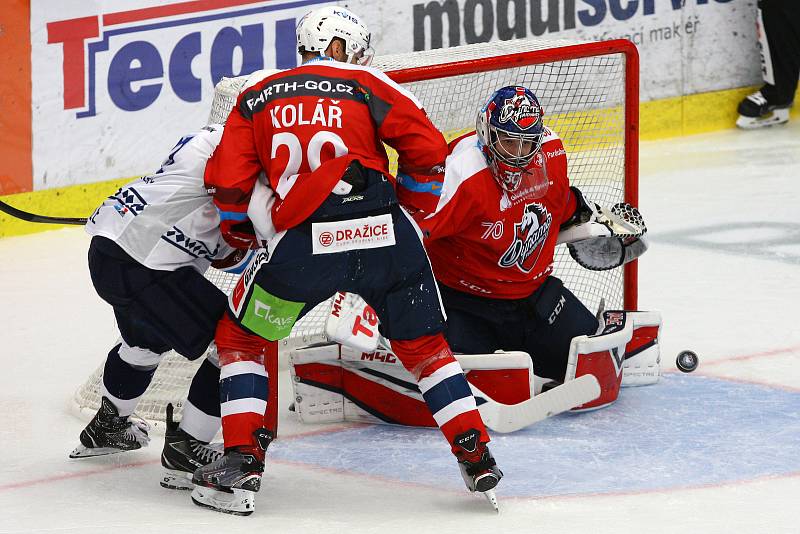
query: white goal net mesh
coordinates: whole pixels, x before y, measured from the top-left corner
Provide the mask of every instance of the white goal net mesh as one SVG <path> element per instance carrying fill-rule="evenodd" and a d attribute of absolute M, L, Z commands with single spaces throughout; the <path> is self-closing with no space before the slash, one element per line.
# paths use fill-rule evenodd
<path fill-rule="evenodd" d="M 626 155 L 636 150 L 637 139 L 625 135 L 631 128 L 630 111 L 626 112 L 632 80 L 626 79 L 626 54 L 611 47 L 606 52 L 598 52 L 598 45 L 565 41 L 522 40 L 471 45 L 423 52 L 376 57 L 374 66 L 388 73 L 416 95 L 437 127 L 450 139 L 474 129 L 476 113 L 482 103 L 497 89 L 506 85 L 522 85 L 530 88 L 539 98 L 545 112 L 544 123 L 561 137 L 567 150 L 569 179 L 590 199 L 606 207 L 625 200 L 635 201 L 636 169 L 631 169 Z M 555 274 L 594 312 L 604 299 L 606 308 L 623 308 L 625 290 L 635 289 L 635 280 L 625 279 L 623 269 L 601 272 L 589 271 L 577 266 L 563 246 L 556 251 Z M 194 373 L 202 360 L 191 362 L 171 352 L 160 365 L 146 394 L 137 408 L 137 414 L 156 424 L 164 419 L 165 404 L 172 402 L 179 411 Z M 321 304 L 295 326 L 291 336 L 280 343 L 280 352 L 324 339 L 324 326 L 329 306 L 327 302 Z M 99 405 L 102 364 L 75 393 L 73 405 L 84 418 L 93 415 Z M 210 269 L 206 276 L 228 294 L 236 281 L 232 276 Z"/>

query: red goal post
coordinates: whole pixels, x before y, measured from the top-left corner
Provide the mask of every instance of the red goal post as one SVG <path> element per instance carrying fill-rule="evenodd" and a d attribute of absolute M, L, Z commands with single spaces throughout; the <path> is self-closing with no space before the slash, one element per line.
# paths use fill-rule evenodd
<path fill-rule="evenodd" d="M 639 62 L 636 47 L 627 40 L 596 42 L 559 41 L 531 39 L 477 44 L 427 51 L 376 57 L 373 65 L 412 92 L 421 101 L 432 121 L 449 139 L 473 129 L 478 109 L 495 90 L 502 86 L 515 84 L 527 86 L 537 95 L 545 110 L 544 123 L 562 137 L 567 152 L 569 179 L 591 199 L 605 207 L 624 200 L 638 207 L 638 142 Z M 604 300 L 606 308 L 637 309 L 637 278 L 636 261 L 613 271 L 596 272 L 585 270 L 575 263 L 562 245 L 556 252 L 554 274 L 594 312 Z M 193 375 L 201 360 L 191 362 L 171 352 L 159 366 L 150 387 L 137 408 L 137 414 L 159 426 L 168 401 L 177 406 L 177 417 Z M 290 337 L 278 343 L 279 352 L 284 356 L 293 348 L 324 340 L 324 326 L 330 304 L 324 302 L 295 325 Z M 72 408 L 84 419 L 90 418 L 99 406 L 103 361 L 99 367 L 74 394 Z M 236 279 L 210 268 L 206 276 L 228 294 Z"/>

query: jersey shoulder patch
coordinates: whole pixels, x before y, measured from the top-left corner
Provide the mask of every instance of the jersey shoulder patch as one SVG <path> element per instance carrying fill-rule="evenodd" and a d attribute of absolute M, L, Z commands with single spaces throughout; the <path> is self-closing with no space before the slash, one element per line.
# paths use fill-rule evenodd
<path fill-rule="evenodd" d="M 445 176 L 439 203 L 437 210 L 449 202 L 455 195 L 457 191 L 473 177 L 488 168 L 485 158 L 478 145 L 476 134 L 462 138 L 453 148 L 445 163 Z"/>
<path fill-rule="evenodd" d="M 547 127 L 543 127 L 544 133 L 542 140 L 542 145 L 553 141 L 557 141 L 561 142 L 561 139 L 559 135 L 551 129 Z"/>

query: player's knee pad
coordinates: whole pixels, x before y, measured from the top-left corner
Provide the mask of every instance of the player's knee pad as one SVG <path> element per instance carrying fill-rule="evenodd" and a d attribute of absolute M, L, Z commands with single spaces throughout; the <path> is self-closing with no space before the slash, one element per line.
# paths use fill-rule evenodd
<path fill-rule="evenodd" d="M 251 362 L 263 366 L 265 362 L 265 356 L 263 348 L 261 350 L 255 351 L 240 351 L 229 349 L 222 350 L 218 353 L 220 368 L 239 362 Z"/>
<path fill-rule="evenodd" d="M 221 367 L 220 366 L 219 353 L 216 344 L 212 341 L 206 352 L 206 360 L 212 365 L 217 368 Z"/>
<path fill-rule="evenodd" d="M 660 374 L 658 366 L 659 360 L 657 339 L 660 316 L 657 312 L 604 311 L 603 316 L 603 326 L 599 334 L 588 336 L 578 336 L 572 340 L 565 380 L 570 380 L 586 374 L 592 374 L 597 378 L 602 391 L 598 398 L 577 408 L 576 411 L 601 408 L 613 403 L 617 399 L 623 380 L 623 371 L 626 359 L 632 359 L 635 363 L 629 364 L 631 385 L 643 385 L 656 382 Z"/>
<path fill-rule="evenodd" d="M 217 325 L 214 342 L 220 355 L 220 363 L 222 363 L 221 356 L 223 352 L 230 351 L 249 353 L 261 353 L 267 341 L 256 335 L 250 334 L 243 329 L 226 313 Z"/>
<path fill-rule="evenodd" d="M 159 364 L 165 353 L 157 353 L 145 348 L 129 346 L 124 340 L 120 339 L 119 342 L 118 354 L 121 360 L 138 370 L 151 370 L 156 368 Z"/>
<path fill-rule="evenodd" d="M 424 336 L 411 340 L 392 340 L 391 344 L 394 352 L 402 364 L 417 380 L 428 376 L 443 366 L 455 361 L 453 354 L 442 333 Z"/>

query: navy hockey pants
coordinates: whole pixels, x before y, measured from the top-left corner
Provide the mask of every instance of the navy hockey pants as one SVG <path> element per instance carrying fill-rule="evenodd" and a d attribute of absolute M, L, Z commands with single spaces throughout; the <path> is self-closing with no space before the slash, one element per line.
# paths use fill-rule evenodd
<path fill-rule="evenodd" d="M 563 381 L 568 360 L 570 343 L 573 337 L 597 333 L 598 320 L 558 278 L 550 276 L 538 290 L 525 299 L 512 300 L 494 299 L 471 295 L 440 284 L 441 294 L 448 320 L 444 335 L 454 352 L 468 354 L 492 353 L 497 350 L 514 350 L 525 351 L 531 355 L 535 374 L 555 380 Z"/>
<path fill-rule="evenodd" d="M 367 188 L 350 197 L 331 195 L 309 220 L 289 230 L 271 243 L 269 259 L 260 262 L 256 260 L 243 274 L 244 295 L 233 295 L 232 317 L 249 332 L 273 341 L 287 336 L 294 322 L 339 291 L 356 293 L 373 307 L 380 321 L 380 331 L 387 339 L 410 340 L 442 332 L 444 326 L 439 295 L 418 227 L 397 203 L 393 188 L 378 172 L 366 169 L 369 178 Z M 377 216 L 390 217 L 395 239 L 394 245 L 324 253 L 314 249 L 314 223 L 360 221 Z"/>
<path fill-rule="evenodd" d="M 202 356 L 213 339 L 217 323 L 227 308 L 227 299 L 224 294 L 201 274 L 189 266 L 172 271 L 153 270 L 142 265 L 133 259 L 113 241 L 96 235 L 91 242 L 88 254 L 89 269 L 93 284 L 99 296 L 113 307 L 121 335 L 129 346 L 144 348 L 159 354 L 172 349 L 191 360 Z"/>

